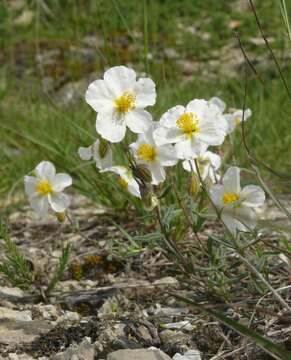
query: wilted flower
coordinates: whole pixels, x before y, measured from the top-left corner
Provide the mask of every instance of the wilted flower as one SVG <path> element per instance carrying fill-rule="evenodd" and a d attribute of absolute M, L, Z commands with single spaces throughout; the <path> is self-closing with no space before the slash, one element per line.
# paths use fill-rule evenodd
<path fill-rule="evenodd" d="M 117 183 L 118 183 L 121 188 L 125 189 L 133 195 L 137 197 L 141 198 L 140 190 L 139 187 L 138 183 L 133 176 L 131 170 L 123 166 L 114 166 L 112 167 L 111 167 L 101 171 L 102 172 L 112 172 L 118 175 Z"/>
<path fill-rule="evenodd" d="M 210 195 L 212 200 L 217 207 L 222 210 L 221 216 L 222 220 L 230 231 L 235 235 L 237 231 L 247 231 L 254 228 L 256 225 L 256 215 L 253 209 L 264 204 L 265 198 L 265 193 L 259 186 L 249 185 L 241 189 L 240 182 L 240 169 L 237 167 L 230 167 L 222 178 L 222 185 L 213 185 L 210 189 Z"/>
<path fill-rule="evenodd" d="M 147 131 L 152 123 L 152 118 L 151 114 L 144 110 L 144 108 L 155 104 L 156 95 L 155 84 L 150 78 L 140 78 L 137 82 L 135 71 L 124 66 L 117 66 L 111 68 L 104 73 L 104 79 L 97 80 L 90 84 L 86 94 L 86 101 L 97 113 L 96 128 L 97 132 L 104 138 L 112 142 L 119 142 L 124 138 L 126 131 L 126 125 L 133 133 L 143 133 Z"/>
<path fill-rule="evenodd" d="M 69 199 L 67 195 L 63 193 L 64 189 L 72 184 L 72 178 L 68 174 L 62 173 L 57 174 L 54 165 L 48 161 L 43 161 L 34 169 L 35 176 L 25 176 L 24 178 L 25 190 L 29 198 L 31 207 L 41 216 L 45 216 L 47 214 L 49 206 L 57 213 L 63 213 L 69 205 Z"/>
<path fill-rule="evenodd" d="M 92 157 L 95 162 L 98 169 L 104 169 L 112 166 L 112 152 L 110 146 L 108 142 L 102 139 L 102 140 L 97 139 L 94 144 L 86 148 L 87 147 L 81 147 L 78 149 L 78 153 L 81 159 L 84 160 L 90 160 Z"/>
<path fill-rule="evenodd" d="M 217 174 L 217 170 L 220 168 L 221 164 L 221 157 L 217 154 L 210 151 L 206 151 L 203 155 L 198 156 L 196 159 L 197 161 L 200 174 L 203 180 L 207 180 L 206 179 L 208 176 L 213 183 L 217 181 L 219 179 L 219 175 Z M 197 173 L 196 165 L 194 159 L 190 160 L 185 160 L 183 163 L 183 168 L 187 171 Z"/>
<path fill-rule="evenodd" d="M 243 115 L 243 110 L 235 110 L 234 112 L 227 114 L 224 115 L 225 120 L 227 121 L 228 127 L 227 133 L 229 134 L 229 133 L 233 132 L 238 125 L 242 122 L 242 118 L 244 117 L 244 121 L 246 121 L 252 114 L 251 110 L 250 109 L 246 109 Z"/>
<path fill-rule="evenodd" d="M 158 145 L 162 145 L 172 143 L 176 143 L 177 156 L 181 159 L 191 159 L 205 152 L 210 145 L 221 145 L 223 142 L 226 134 L 222 127 L 217 125 L 216 117 L 220 110 L 215 104 L 210 105 L 207 101 L 200 99 L 195 99 L 190 102 L 186 108 L 180 105 L 174 107 L 168 110 L 160 119 L 160 125 L 154 132 L 154 139 Z M 225 121 L 223 117 L 221 121 Z"/>
<path fill-rule="evenodd" d="M 131 144 L 130 146 L 133 151 L 135 159 L 138 164 L 143 164 L 147 166 L 151 173 L 152 177 L 152 184 L 156 185 L 165 180 L 166 176 L 164 166 L 172 166 L 176 164 L 178 160 L 175 149 L 172 145 L 168 144 L 168 145 L 157 146 L 153 136 L 154 125 L 147 133 L 139 135 L 137 141 Z"/>

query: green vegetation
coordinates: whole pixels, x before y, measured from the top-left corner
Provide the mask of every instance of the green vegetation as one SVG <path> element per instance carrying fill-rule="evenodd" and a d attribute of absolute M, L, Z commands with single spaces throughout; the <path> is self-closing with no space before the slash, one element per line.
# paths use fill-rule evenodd
<path fill-rule="evenodd" d="M 89 145 L 95 137 L 94 125 L 95 114 L 82 99 L 66 106 L 59 102 L 60 90 L 66 83 L 69 88 L 89 76 L 99 77 L 106 66 L 130 63 L 137 71 L 144 71 L 148 63 L 150 74 L 158 85 L 158 100 L 152 111 L 157 118 L 173 104 L 185 103 L 194 97 L 205 98 L 216 96 L 223 98 L 230 107 L 243 108 L 244 80 L 243 58 L 232 30 L 237 29 L 247 52 L 264 80 L 263 86 L 250 71 L 247 101 L 247 106 L 252 109 L 253 115 L 247 124 L 248 142 L 253 153 L 277 172 L 290 173 L 290 162 L 287 155 L 291 152 L 289 99 L 277 74 L 275 64 L 268 58 L 268 51 L 262 43 L 252 12 L 228 1 L 175 1 L 171 0 L 117 1 L 67 1 L 55 0 L 51 1 L 19 1 L 22 5 L 18 10 L 12 5 L 18 1 L 2 1 L 0 7 L 0 102 L 0 167 L 3 174 L 0 179 L 0 194 L 4 199 L 13 190 L 21 188 L 23 175 L 27 173 L 40 161 L 46 159 L 53 161 L 60 168 L 73 174 L 76 188 L 93 199 L 111 206 L 124 206 L 118 191 L 108 198 L 111 193 L 107 176 L 99 177 L 94 167 L 80 161 L 76 153 L 79 146 Z M 280 59 L 287 59 L 290 43 L 285 30 L 286 19 L 281 16 L 280 0 L 267 0 L 256 4 L 258 13 L 273 48 Z M 242 167 L 248 162 L 243 147 L 237 146 L 234 153 Z M 273 186 L 284 191 L 290 184 L 284 180 L 275 179 Z M 81 50 L 91 50 L 84 60 Z M 237 130 L 235 141 L 239 146 L 241 139 Z M 238 63 L 233 71 L 232 56 Z M 229 78 L 228 65 L 234 74 Z M 46 81 L 53 84 L 47 90 Z M 95 45 L 85 45 L 95 40 Z M 85 86 L 78 92 L 84 94 Z M 26 14 L 26 22 L 20 19 Z M 225 54 L 228 60 L 220 60 Z M 185 69 L 190 61 L 190 70 Z M 57 55 L 49 57 L 55 51 Z"/>

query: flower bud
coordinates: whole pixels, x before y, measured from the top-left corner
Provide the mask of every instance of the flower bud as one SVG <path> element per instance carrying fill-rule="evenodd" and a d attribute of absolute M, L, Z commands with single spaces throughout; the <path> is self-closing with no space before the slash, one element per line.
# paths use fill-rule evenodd
<path fill-rule="evenodd" d="M 61 223 L 65 222 L 66 218 L 66 213 L 64 212 L 60 212 L 56 213 L 57 220 Z"/>
<path fill-rule="evenodd" d="M 142 164 L 138 164 L 140 165 L 133 166 L 132 169 L 133 176 L 138 179 L 145 183 L 149 183 L 152 181 L 152 177 L 150 172 L 147 166 Z"/>
<path fill-rule="evenodd" d="M 198 177 L 195 173 L 192 173 L 190 179 L 189 183 L 188 190 L 189 195 L 194 196 L 195 196 L 199 193 L 200 189 L 200 181 Z"/>
<path fill-rule="evenodd" d="M 98 151 L 100 158 L 103 159 L 106 155 L 108 152 L 110 147 L 109 142 L 101 138 L 100 141 Z"/>

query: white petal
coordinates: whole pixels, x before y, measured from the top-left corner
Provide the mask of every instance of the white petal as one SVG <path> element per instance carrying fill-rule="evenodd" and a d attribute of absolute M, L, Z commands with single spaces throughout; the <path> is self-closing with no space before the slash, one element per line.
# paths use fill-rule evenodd
<path fill-rule="evenodd" d="M 253 207 L 257 207 L 263 205 L 265 201 L 265 194 L 263 190 L 258 186 L 253 185 L 249 185 L 245 187 L 244 187 L 241 193 L 241 197 L 245 200 L 243 200 L 243 204 L 246 206 Z"/>
<path fill-rule="evenodd" d="M 233 192 L 237 194 L 240 192 L 240 169 L 237 167 L 230 167 L 226 172 L 224 176 L 223 177 L 223 186 L 226 192 Z"/>
<path fill-rule="evenodd" d="M 135 179 L 131 179 L 128 183 L 128 185 L 127 189 L 132 195 L 137 197 L 140 198 L 141 198 L 139 187 L 139 186 L 136 180 Z"/>
<path fill-rule="evenodd" d="M 152 178 L 152 183 L 153 185 L 157 185 L 165 180 L 166 176 L 166 174 L 164 169 L 159 163 L 155 163 L 151 165 L 150 164 L 149 168 L 151 172 Z"/>
<path fill-rule="evenodd" d="M 241 206 L 237 208 L 235 208 L 234 216 L 241 224 L 242 225 L 239 229 L 242 231 L 248 231 L 251 229 L 255 228 L 256 224 L 256 216 L 255 212 L 251 209 L 245 206 Z"/>
<path fill-rule="evenodd" d="M 223 142 L 225 138 L 225 134 L 222 130 L 221 128 L 220 128 L 212 122 L 202 122 L 199 127 L 200 128 L 200 132 L 198 134 L 199 139 L 207 144 L 214 146 L 221 145 Z"/>
<path fill-rule="evenodd" d="M 175 147 L 171 145 L 165 145 L 157 148 L 157 161 L 161 163 L 164 166 L 171 166 L 175 165 L 178 161 L 178 159 Z"/>
<path fill-rule="evenodd" d="M 209 190 L 209 193 L 212 200 L 215 205 L 220 209 L 224 207 L 224 204 L 222 200 L 224 192 L 223 186 L 221 185 L 215 184 L 217 185 L 213 185 Z"/>
<path fill-rule="evenodd" d="M 166 144 L 176 143 L 185 140 L 185 135 L 177 128 L 170 128 L 161 126 L 154 130 L 153 136 L 156 143 L 159 146 Z"/>
<path fill-rule="evenodd" d="M 223 210 L 221 217 L 221 218 L 223 222 L 231 233 L 235 236 L 236 236 L 237 230 L 245 230 L 245 227 L 229 213 L 225 213 Z"/>
<path fill-rule="evenodd" d="M 30 199 L 30 204 L 34 211 L 35 211 L 42 217 L 43 217 L 47 214 L 48 210 L 48 204 L 49 206 L 48 197 L 46 196 L 37 196 Z"/>
<path fill-rule="evenodd" d="M 88 146 L 90 147 L 79 147 L 78 152 L 79 157 L 83 160 L 89 160 L 91 159 L 93 155 L 92 150 L 92 146 Z"/>
<path fill-rule="evenodd" d="M 208 102 L 211 106 L 214 105 L 218 108 L 220 113 L 223 113 L 226 107 L 226 105 L 224 101 L 217 97 L 212 97 Z"/>
<path fill-rule="evenodd" d="M 171 108 L 165 113 L 162 116 L 159 122 L 161 126 L 170 128 L 172 127 L 176 128 L 177 127 L 176 123 L 178 118 L 185 112 L 185 107 L 180 105 L 178 105 Z"/>
<path fill-rule="evenodd" d="M 99 156 L 98 160 L 96 157 L 95 159 L 96 163 L 96 167 L 101 170 L 104 169 L 111 167 L 112 167 L 113 163 L 113 160 L 112 151 L 113 150 L 109 149 L 106 154 L 105 157 L 101 159 Z"/>
<path fill-rule="evenodd" d="M 144 133 L 148 131 L 153 125 L 152 117 L 150 113 L 142 109 L 135 109 L 126 114 L 125 120 L 127 125 L 132 132 L 137 133 Z"/>
<path fill-rule="evenodd" d="M 107 87 L 114 93 L 116 97 L 120 96 L 125 92 L 127 91 L 134 92 L 134 90 L 136 82 L 136 75 L 135 71 L 131 69 L 124 66 L 116 66 L 111 68 L 104 73 L 104 80 L 106 84 Z"/>
<path fill-rule="evenodd" d="M 156 92 L 155 83 L 149 78 L 140 78 L 137 82 L 135 87 L 136 101 L 136 107 L 139 108 L 143 108 L 145 107 L 154 105 L 156 101 Z"/>
<path fill-rule="evenodd" d="M 25 175 L 24 180 L 25 191 L 28 196 L 31 197 L 36 195 L 36 189 L 35 191 L 36 186 L 39 181 L 37 178 L 30 176 L 26 176 Z"/>
<path fill-rule="evenodd" d="M 59 192 L 64 190 L 67 187 L 72 185 L 72 178 L 68 174 L 62 173 L 57 173 L 52 182 L 53 191 L 55 192 Z"/>
<path fill-rule="evenodd" d="M 51 162 L 47 161 L 44 161 L 37 165 L 37 166 L 35 170 L 36 173 L 39 178 L 49 180 L 47 181 L 52 181 L 54 177 L 56 172 L 55 167 Z"/>
<path fill-rule="evenodd" d="M 96 131 L 105 139 L 111 142 L 116 143 L 114 142 L 119 142 L 125 137 L 126 129 L 126 124 L 124 120 L 124 119 L 118 117 L 114 110 L 112 109 L 111 111 L 101 112 L 97 114 L 96 125 Z"/>
<path fill-rule="evenodd" d="M 49 202 L 52 208 L 55 212 L 62 212 L 66 209 L 67 209 L 70 203 L 70 199 L 69 198 L 66 194 L 62 193 L 54 193 L 50 195 L 49 194 L 48 200 L 49 198 Z"/>
<path fill-rule="evenodd" d="M 208 105 L 206 100 L 202 99 L 195 99 L 191 101 L 190 101 L 186 107 L 186 112 L 192 112 L 196 114 L 200 120 L 204 120 L 203 119 L 207 114 L 207 113 L 209 110 Z"/>
<path fill-rule="evenodd" d="M 101 111 L 106 107 L 113 107 L 113 100 L 115 99 L 115 95 L 108 89 L 104 80 L 96 80 L 90 84 L 86 92 L 85 97 L 86 102 L 97 112 Z"/>
<path fill-rule="evenodd" d="M 217 154 L 213 152 L 209 151 L 207 151 L 204 155 L 203 157 L 206 159 L 209 159 L 212 166 L 215 170 L 218 170 L 220 168 L 221 164 L 221 157 Z"/>

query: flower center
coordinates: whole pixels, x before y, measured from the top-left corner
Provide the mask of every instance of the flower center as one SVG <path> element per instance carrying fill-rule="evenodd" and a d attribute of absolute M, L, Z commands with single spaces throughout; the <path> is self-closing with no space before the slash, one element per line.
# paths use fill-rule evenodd
<path fill-rule="evenodd" d="M 227 205 L 235 202 L 239 200 L 240 198 L 241 197 L 237 194 L 232 192 L 228 192 L 224 193 L 224 194 L 222 199 L 224 204 Z"/>
<path fill-rule="evenodd" d="M 136 97 L 133 93 L 127 92 L 126 91 L 123 95 L 115 99 L 114 103 L 115 103 L 116 112 L 123 115 L 134 108 L 135 107 L 135 103 Z"/>
<path fill-rule="evenodd" d="M 198 123 L 198 119 L 197 115 L 191 112 L 187 113 L 185 113 L 180 116 L 176 122 L 176 124 L 182 131 L 186 136 L 190 137 L 194 134 L 197 134 L 199 131 Z"/>
<path fill-rule="evenodd" d="M 38 195 L 45 196 L 51 194 L 53 191 L 52 186 L 50 182 L 46 180 L 41 180 L 36 186 L 36 193 L 37 191 Z"/>
<path fill-rule="evenodd" d="M 142 160 L 148 162 L 152 162 L 155 160 L 156 156 L 157 155 L 156 150 L 152 145 L 148 144 L 145 143 L 140 145 L 137 151 L 137 156 Z"/>
<path fill-rule="evenodd" d="M 117 181 L 120 186 L 125 189 L 128 187 L 128 183 L 124 178 L 120 177 L 119 177 Z"/>
<path fill-rule="evenodd" d="M 241 118 L 240 117 L 236 117 L 234 121 L 236 126 L 238 126 L 240 124 L 241 120 Z"/>

